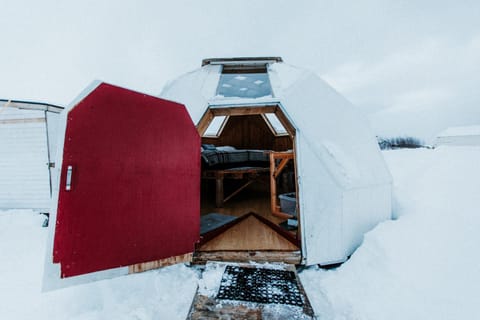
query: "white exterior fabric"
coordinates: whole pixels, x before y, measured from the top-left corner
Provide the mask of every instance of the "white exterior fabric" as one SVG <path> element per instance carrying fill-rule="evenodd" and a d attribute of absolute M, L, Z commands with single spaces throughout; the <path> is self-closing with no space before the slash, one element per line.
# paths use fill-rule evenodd
<path fill-rule="evenodd" d="M 364 233 L 372 228 L 379 222 L 391 218 L 391 177 L 378 147 L 375 137 L 368 126 L 367 121 L 349 102 L 314 74 L 305 72 L 288 88 L 281 93 L 280 100 L 286 111 L 301 134 L 297 136 L 297 154 L 298 174 L 302 185 L 299 195 L 301 205 L 300 213 L 303 218 L 302 238 L 305 249 L 306 264 L 327 264 L 344 261 L 362 241 Z M 272 66 L 273 72 L 277 72 L 279 80 L 283 78 L 282 73 L 289 72 L 282 64 Z M 377 195 L 378 189 L 384 191 Z"/>
<path fill-rule="evenodd" d="M 167 84 L 160 96 L 165 99 L 179 102 L 187 106 L 190 116 L 196 125 L 203 115 L 209 102 L 215 95 L 218 82 L 220 78 L 221 66 L 217 65 L 209 65 L 209 66 L 195 70 L 182 76 L 173 82 Z"/>
<path fill-rule="evenodd" d="M 25 110 L 9 107 L 4 107 L 0 114 L 0 209 L 30 208 L 34 209 L 47 210 L 50 205 L 50 184 L 49 180 L 47 135 L 46 130 L 45 111 Z"/>
<path fill-rule="evenodd" d="M 339 204 L 342 200 L 342 190 L 328 170 L 322 163 L 315 154 L 313 148 L 309 145 L 302 132 L 297 131 L 296 142 L 296 160 L 298 170 L 297 174 L 299 190 L 299 199 L 300 221 L 302 237 L 302 252 L 306 262 L 308 265 L 317 263 L 328 264 L 340 261 L 344 256 L 340 249 L 341 247 L 342 208 Z M 306 171 L 301 168 L 308 168 L 312 171 Z"/>
<path fill-rule="evenodd" d="M 270 98 L 248 99 L 228 99 L 215 96 L 216 88 L 221 70 L 219 66 L 208 65 L 184 76 L 166 86 L 160 96 L 186 105 L 194 122 L 198 123 L 201 117 L 209 106 L 242 106 L 278 103 L 296 129 L 296 153 L 302 246 L 302 250 L 306 265 L 317 264 L 326 264 L 344 261 L 362 241 L 364 234 L 379 222 L 391 218 L 391 187 L 392 179 L 381 154 L 375 137 L 368 125 L 367 119 L 354 108 L 346 99 L 313 73 L 281 63 L 273 63 L 268 69 L 274 97 Z"/>
<path fill-rule="evenodd" d="M 344 255 L 350 255 L 362 242 L 364 233 L 374 228 L 377 223 L 391 218 L 391 196 L 392 192 L 390 184 L 379 185 L 363 188 L 359 188 L 348 190 L 343 193 L 343 210 L 342 215 L 343 219 L 342 242 L 342 250 Z"/>

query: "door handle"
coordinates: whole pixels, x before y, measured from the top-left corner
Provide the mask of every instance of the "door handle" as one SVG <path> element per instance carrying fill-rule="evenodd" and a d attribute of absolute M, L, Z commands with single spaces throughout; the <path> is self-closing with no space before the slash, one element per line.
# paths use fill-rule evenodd
<path fill-rule="evenodd" d="M 66 191 L 70 191 L 71 189 L 71 183 L 73 168 L 70 164 L 67 168 L 66 185 Z"/>

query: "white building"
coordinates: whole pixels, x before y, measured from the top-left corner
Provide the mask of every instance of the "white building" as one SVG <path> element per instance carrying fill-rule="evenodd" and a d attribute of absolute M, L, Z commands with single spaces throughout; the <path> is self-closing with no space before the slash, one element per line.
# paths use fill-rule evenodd
<path fill-rule="evenodd" d="M 438 134 L 435 142 L 435 146 L 447 145 L 452 146 L 480 146 L 480 125 L 474 125 L 470 126 L 466 126 L 450 127 Z"/>
<path fill-rule="evenodd" d="M 50 206 L 51 186 L 49 163 L 53 161 L 55 155 L 56 129 L 56 121 L 58 114 L 63 108 L 55 105 L 33 102 L 6 100 L 0 100 L 0 209 L 30 208 L 48 211 Z"/>

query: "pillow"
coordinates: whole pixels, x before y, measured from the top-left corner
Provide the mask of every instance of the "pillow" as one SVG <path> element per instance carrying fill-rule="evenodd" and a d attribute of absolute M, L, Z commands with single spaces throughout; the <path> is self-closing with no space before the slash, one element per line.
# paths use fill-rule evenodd
<path fill-rule="evenodd" d="M 215 150 L 216 148 L 216 146 L 212 144 L 202 144 L 201 147 L 205 150 Z"/>
<path fill-rule="evenodd" d="M 217 149 L 215 150 L 222 151 L 233 151 L 238 150 L 234 147 L 230 146 L 220 146 L 215 148 Z"/>

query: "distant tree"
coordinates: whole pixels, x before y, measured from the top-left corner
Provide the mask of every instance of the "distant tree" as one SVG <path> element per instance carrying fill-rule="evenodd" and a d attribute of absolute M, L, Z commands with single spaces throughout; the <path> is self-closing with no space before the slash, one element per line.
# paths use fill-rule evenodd
<path fill-rule="evenodd" d="M 391 137 L 389 138 L 377 137 L 377 139 L 380 149 L 385 150 L 393 149 L 412 148 L 421 148 L 426 147 L 426 146 L 423 141 L 417 138 L 413 137 Z"/>

